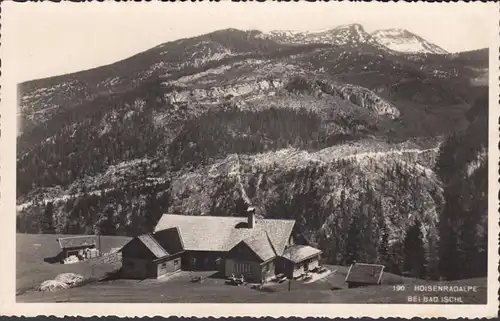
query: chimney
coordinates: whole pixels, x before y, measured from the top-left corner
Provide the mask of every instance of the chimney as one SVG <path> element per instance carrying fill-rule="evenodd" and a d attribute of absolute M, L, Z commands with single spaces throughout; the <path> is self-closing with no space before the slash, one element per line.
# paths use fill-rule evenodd
<path fill-rule="evenodd" d="M 249 229 L 251 229 L 255 227 L 255 208 L 251 206 L 247 208 L 247 215 L 248 221 L 247 225 Z"/>

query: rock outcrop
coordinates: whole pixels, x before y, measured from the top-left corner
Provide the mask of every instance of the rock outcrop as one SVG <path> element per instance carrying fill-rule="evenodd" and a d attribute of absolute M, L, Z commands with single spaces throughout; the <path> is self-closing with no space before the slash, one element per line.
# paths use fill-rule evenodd
<path fill-rule="evenodd" d="M 360 86 L 345 84 L 329 84 L 322 81 L 318 82 L 320 87 L 324 92 L 341 98 L 347 100 L 356 105 L 373 111 L 374 112 L 379 115 L 384 115 L 392 119 L 397 119 L 400 115 L 400 111 L 395 106 L 369 90 Z"/>

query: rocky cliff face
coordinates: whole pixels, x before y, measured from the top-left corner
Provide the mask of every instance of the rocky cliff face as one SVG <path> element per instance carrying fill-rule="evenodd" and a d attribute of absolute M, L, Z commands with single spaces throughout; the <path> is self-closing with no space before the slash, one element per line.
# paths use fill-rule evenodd
<path fill-rule="evenodd" d="M 328 93 L 341 98 L 361 107 L 371 110 L 377 114 L 386 116 L 392 119 L 397 119 L 400 115 L 399 110 L 392 104 L 386 101 L 368 89 L 359 86 L 340 84 L 328 84 L 320 81 L 320 86 L 324 92 Z"/>
<path fill-rule="evenodd" d="M 283 82 L 278 79 L 272 80 L 262 80 L 236 84 L 219 87 L 212 87 L 208 89 L 198 89 L 179 91 L 175 91 L 165 94 L 165 98 L 170 104 L 189 103 L 195 102 L 218 103 L 225 99 L 229 99 L 237 97 L 243 98 L 250 96 L 262 95 L 271 96 L 275 95 L 277 91 L 283 87 Z"/>

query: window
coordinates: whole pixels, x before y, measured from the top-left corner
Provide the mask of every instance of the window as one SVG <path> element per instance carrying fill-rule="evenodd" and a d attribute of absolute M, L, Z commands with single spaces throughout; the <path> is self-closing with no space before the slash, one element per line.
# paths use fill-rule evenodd
<path fill-rule="evenodd" d="M 180 263 L 180 259 L 175 259 L 173 263 L 174 264 L 174 268 L 177 269 L 179 267 Z"/>
<path fill-rule="evenodd" d="M 250 264 L 244 263 L 236 263 L 234 267 L 235 272 L 238 273 L 247 274 L 251 273 L 251 269 Z"/>

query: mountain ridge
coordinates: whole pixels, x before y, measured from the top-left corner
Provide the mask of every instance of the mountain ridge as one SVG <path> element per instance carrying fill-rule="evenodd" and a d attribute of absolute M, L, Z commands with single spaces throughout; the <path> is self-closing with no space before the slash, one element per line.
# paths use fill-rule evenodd
<path fill-rule="evenodd" d="M 88 71 L 93 71 L 100 68 L 113 65 L 127 61 L 135 57 L 153 50 L 173 43 L 177 43 L 192 39 L 203 37 L 207 35 L 228 31 L 233 31 L 242 32 L 251 35 L 257 36 L 257 35 L 275 32 L 280 32 L 303 33 L 303 34 L 314 33 L 328 32 L 340 27 L 354 25 L 363 28 L 361 24 L 355 23 L 329 28 L 324 28 L 319 30 L 311 31 L 287 30 L 273 30 L 266 32 L 254 29 L 243 30 L 243 29 L 228 28 L 214 31 L 209 33 L 197 36 L 177 39 L 165 42 L 151 48 L 138 52 L 127 58 L 122 59 L 109 63 L 83 70 L 76 71 L 58 75 L 50 76 L 22 81 L 19 85 L 21 87 L 27 84 L 34 82 L 46 80 L 60 77 L 73 76 L 80 73 Z M 450 54 L 457 54 L 470 52 L 480 50 L 485 50 L 488 48 L 478 48 L 478 49 L 459 51 L 461 52 L 447 53 Z M 412 33 L 405 29 L 393 28 L 381 29 L 367 34 L 372 35 L 377 31 L 392 30 L 400 30 Z"/>

